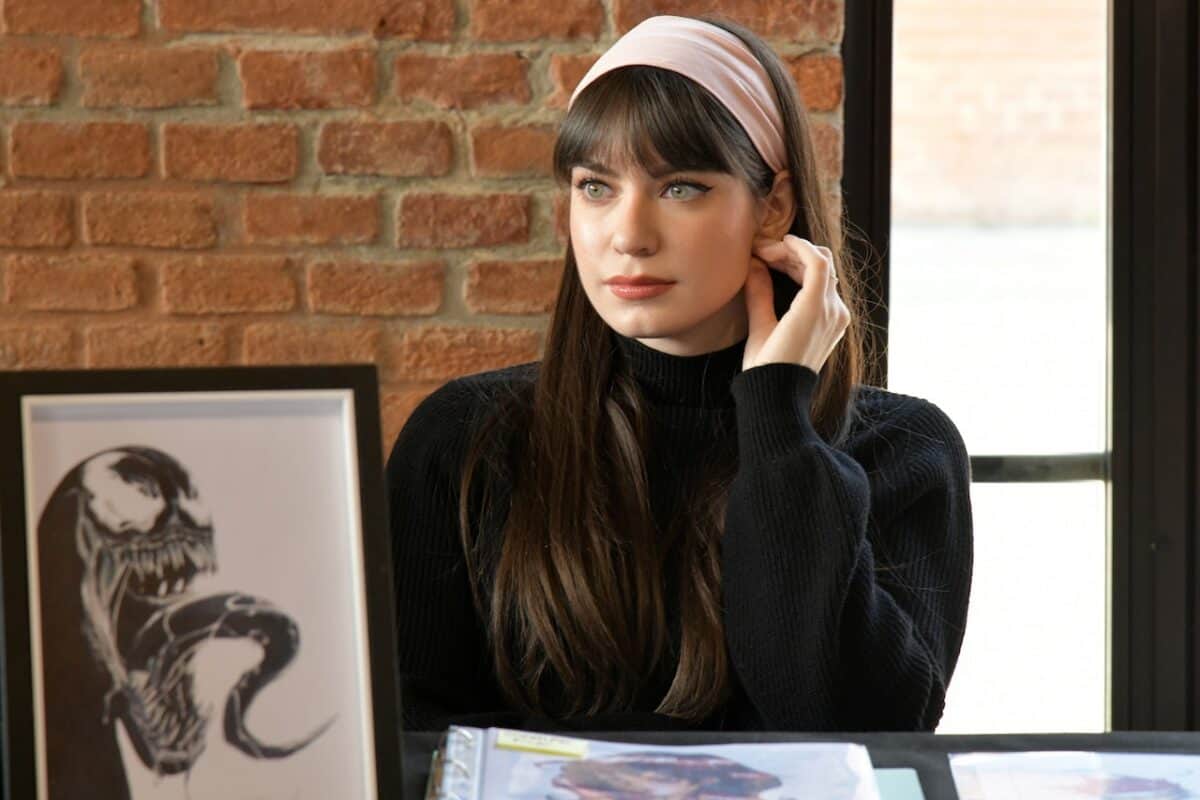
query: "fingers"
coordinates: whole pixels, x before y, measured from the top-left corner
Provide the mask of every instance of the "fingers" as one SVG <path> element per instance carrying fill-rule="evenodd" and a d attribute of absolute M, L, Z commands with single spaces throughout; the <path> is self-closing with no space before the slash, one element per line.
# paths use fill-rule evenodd
<path fill-rule="evenodd" d="M 837 266 L 834 262 L 833 254 L 829 247 L 822 246 L 815 246 L 828 261 L 829 279 L 826 285 L 827 291 L 831 298 L 838 298 L 838 287 L 839 277 L 837 273 Z"/>
<path fill-rule="evenodd" d="M 750 331 L 743 368 L 766 363 L 798 363 L 818 372 L 849 327 L 850 313 L 837 290 L 837 279 L 833 253 L 828 247 L 818 246 L 800 237 L 790 234 L 777 241 L 761 238 L 755 240 L 745 288 L 746 301 L 750 314 Z M 768 266 L 789 275 L 800 287 L 788 310 L 778 320 L 774 312 L 772 283 Z"/>
<path fill-rule="evenodd" d="M 815 245 L 815 249 L 828 261 L 830 275 L 832 282 L 836 283 L 838 279 L 836 268 L 834 261 L 832 250 L 826 246 L 820 245 Z"/>
<path fill-rule="evenodd" d="M 752 251 L 773 268 L 785 271 L 800 287 L 812 287 L 818 291 L 811 293 L 820 296 L 837 290 L 833 286 L 837 279 L 834 272 L 832 251 L 827 247 L 815 245 L 807 240 L 792 234 L 786 234 L 782 240 L 756 239 Z"/>

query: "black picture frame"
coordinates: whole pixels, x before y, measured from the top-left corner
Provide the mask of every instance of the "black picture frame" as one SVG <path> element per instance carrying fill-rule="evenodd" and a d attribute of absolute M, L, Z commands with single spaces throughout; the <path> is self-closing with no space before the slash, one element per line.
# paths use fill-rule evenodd
<path fill-rule="evenodd" d="M 192 519 L 182 509 L 184 495 L 196 497 L 195 482 L 192 489 L 176 491 L 175 484 L 187 480 L 186 474 L 176 482 L 176 472 L 150 447 L 133 455 L 126 452 L 115 455 L 108 449 L 102 463 L 85 459 L 66 475 L 40 512 L 29 498 L 38 480 L 27 474 L 30 465 L 40 463 L 36 452 L 27 452 L 27 434 L 40 424 L 55 432 L 47 442 L 81 442 L 104 434 L 102 420 L 96 430 L 85 429 L 86 436 L 71 438 L 80 431 L 69 427 L 79 421 L 70 415 L 88 412 L 64 410 L 60 422 L 31 423 L 41 404 L 50 409 L 129 408 L 124 413 L 136 425 L 142 408 L 151 409 L 156 401 L 166 410 L 158 416 L 189 413 L 178 409 L 190 408 L 201 420 L 206 415 L 221 419 L 221 402 L 250 414 L 261 414 L 252 426 L 243 425 L 236 430 L 248 430 L 246 449 L 230 453 L 230 470 L 248 469 L 255 459 L 246 457 L 251 451 L 270 459 L 269 448 L 252 450 L 255 430 L 272 431 L 272 425 L 293 424 L 283 417 L 271 417 L 272 402 L 286 409 L 311 401 L 326 409 L 325 400 L 332 398 L 330 406 L 344 424 L 315 417 L 321 430 L 335 432 L 314 437 L 336 454 L 339 440 L 344 446 L 344 473 L 355 480 L 345 480 L 340 487 L 330 487 L 329 506 L 350 511 L 341 517 L 348 521 L 343 533 L 354 530 L 355 515 L 359 533 L 358 549 L 344 563 L 331 558 L 330 563 L 351 564 L 357 600 L 347 601 L 355 610 L 351 636 L 356 641 L 356 677 L 337 684 L 340 688 L 349 680 L 357 680 L 363 700 L 359 708 L 351 709 L 350 722 L 340 728 L 362 734 L 357 740 L 350 735 L 328 734 L 325 726 L 295 740 L 291 746 L 310 745 L 313 740 L 358 742 L 361 752 L 357 753 L 366 797 L 400 796 L 402 779 L 399 685 L 396 666 L 394 594 L 382 462 L 378 381 L 374 365 L 133 369 L 0 372 L 0 596 L 4 612 L 0 615 L 0 742 L 2 742 L 3 797 L 8 800 L 57 797 L 50 793 L 48 778 L 38 781 L 53 771 L 47 766 L 47 744 L 36 725 L 50 726 L 44 711 L 57 701 L 42 703 L 43 698 L 35 693 L 34 644 L 44 639 L 54 651 L 66 653 L 71 645 L 72 625 L 62 626 L 65 630 L 56 629 L 53 636 L 40 634 L 51 629 L 49 619 L 36 626 L 31 618 L 31 607 L 52 609 L 99 593 L 90 588 L 120 586 L 120 600 L 113 600 L 110 608 L 139 609 L 139 602 L 157 610 L 136 630 L 136 637 L 126 633 L 129 624 L 115 610 L 109 616 L 88 610 L 84 615 L 89 619 L 109 619 L 112 650 L 120 658 L 101 659 L 101 675 L 114 684 L 104 706 L 107 709 L 101 723 L 111 726 L 113 738 L 124 746 L 125 767 L 129 767 L 130 742 L 138 738 L 143 748 L 134 748 L 142 763 L 137 768 L 148 766 L 144 754 L 147 741 L 171 743 L 166 747 L 153 746 L 152 773 L 164 780 L 163 764 L 177 770 L 188 758 L 179 758 L 180 750 L 194 755 L 186 772 L 189 779 L 203 752 L 196 756 L 195 728 L 207 730 L 206 736 L 214 741 L 221 726 L 221 708 L 209 713 L 208 723 L 195 721 L 205 717 L 190 695 L 169 708 L 160 693 L 118 691 L 113 675 L 120 673 L 131 677 L 157 673 L 145 664 L 156 665 L 176 677 L 154 686 L 167 688 L 178 698 L 181 681 L 179 674 L 190 669 L 194 641 L 222 638 L 237 639 L 236 630 L 261 646 L 262 659 L 241 677 L 228 692 L 224 707 L 224 736 L 240 750 L 238 757 L 265 743 L 250 730 L 255 726 L 264 727 L 264 719 L 270 721 L 279 716 L 264 713 L 247 723 L 255 697 L 266 698 L 272 690 L 269 666 L 273 668 L 290 647 L 309 658 L 307 676 L 315 670 L 310 663 L 314 660 L 351 657 L 326 652 L 336 648 L 304 651 L 302 627 L 289 617 L 287 610 L 273 607 L 269 597 L 256 606 L 256 597 L 248 599 L 232 591 L 192 597 L 192 583 L 220 572 L 220 561 L 216 557 L 201 574 L 196 571 L 196 560 L 184 557 L 183 542 L 195 545 L 198 540 L 179 539 L 184 528 L 172 528 L 165 539 L 159 522 L 153 523 L 155 532 L 142 533 L 120 514 L 112 515 L 116 500 L 108 498 L 95 508 L 105 508 L 105 524 L 96 523 L 93 507 L 78 500 L 82 497 L 97 497 L 98 486 L 118 487 L 110 489 L 121 502 L 150 498 L 162 512 L 153 518 L 160 521 L 169 517 L 178 524 L 178 518 Z M 50 569 L 46 564 L 59 563 L 53 556 L 38 567 L 38 552 L 49 552 L 40 530 L 58 530 L 40 525 L 48 517 L 51 504 L 63 489 L 63 497 L 68 496 L 67 478 L 89 474 L 94 478 L 87 491 L 70 488 L 72 500 L 61 507 L 78 509 L 74 519 L 75 554 L 84 564 L 79 569 L 83 586 L 77 590 L 65 579 L 61 583 L 68 588 L 54 596 L 68 598 L 61 602 L 42 603 L 53 588 L 45 588 L 36 598 L 31 597 L 31 573 L 35 587 L 41 583 L 53 584 L 56 575 L 45 575 L 45 582 L 36 577 Z M 156 733 L 140 738 L 128 732 L 136 729 L 149 732 L 149 727 L 140 728 L 129 707 L 157 712 Z M 284 533 L 269 526 L 253 529 L 262 531 L 239 539 L 236 546 L 248 553 L 255 536 L 265 537 L 259 545 L 271 552 L 271 536 L 282 536 Z M 266 489 L 258 499 L 284 500 L 302 506 L 320 492 L 299 493 L 293 497 L 277 485 L 271 490 L 280 493 L 273 498 Z M 252 757 L 281 764 L 285 758 L 296 758 L 275 742 L 265 742 L 276 749 L 255 750 Z M 154 475 L 167 475 L 158 489 L 152 479 L 139 472 L 142 456 L 159 459 L 153 469 L 168 470 Z M 220 532 L 216 521 L 207 525 L 209 540 L 218 542 L 206 553 L 221 551 Z M 206 430 L 207 422 L 179 424 L 180 436 Z M 171 649 L 145 632 L 158 628 L 170 629 L 166 636 Z M 260 570 L 266 580 L 285 580 L 277 576 L 291 574 L 282 568 L 275 572 L 266 566 Z M 304 542 L 315 542 L 317 537 L 310 535 L 301 544 L 284 543 L 285 559 L 293 548 L 303 552 Z M 329 764 L 335 775 L 354 771 L 355 763 Z M 114 580 L 112 568 L 101 569 L 97 564 L 121 564 L 123 577 Z M 340 621 L 321 620 L 320 629 L 339 630 Z M 59 452 L 78 445 L 55 446 L 55 455 L 41 459 L 48 462 L 60 457 Z M 118 527 L 124 535 L 141 536 L 137 541 L 112 538 Z M 306 696 L 316 698 L 323 696 L 316 690 L 324 686 L 304 687 Z M 322 538 L 319 547 L 332 547 L 334 552 L 344 545 L 328 544 L 334 537 Z M 295 666 L 295 660 L 273 676 L 282 684 L 287 669 Z M 98 639 L 93 627 L 81 623 L 90 641 Z M 54 553 L 71 550 L 58 545 L 68 540 L 55 537 Z M 318 674 L 342 675 L 338 669 L 315 668 Z M 55 669 L 57 655 L 37 662 Z M 290 695 L 298 695 L 300 687 L 294 679 L 289 686 Z M 48 679 L 40 666 L 37 673 L 40 687 Z M 113 711 L 113 701 L 136 700 Z M 140 495 L 126 495 L 129 486 L 138 485 Z M 311 601 L 322 615 L 325 599 Z M 79 764 L 86 764 L 89 748 L 80 753 Z M 190 672 L 186 681 L 189 692 L 196 683 Z M 104 475 L 109 484 L 95 482 L 95 475 Z M 94 610 L 98 605 L 84 601 L 77 604 Z M 86 705 L 87 697 L 72 697 L 72 701 Z M 121 650 L 117 642 L 131 642 L 130 649 Z M 334 752 L 326 749 L 308 747 L 308 752 Z M 93 654 L 105 647 L 88 646 L 87 650 Z M 44 413 L 46 419 L 57 419 L 55 411 Z M 237 796 L 236 783 L 225 797 Z M 29 543 L 40 543 L 31 556 Z M 172 575 L 187 574 L 186 583 Z M 73 559 L 66 555 L 60 559 L 65 565 Z M 211 618 L 199 619 L 198 614 L 211 613 Z M 140 621 L 131 610 L 123 614 Z M 116 589 L 102 597 L 117 597 Z M 301 436 L 296 447 L 306 447 Z M 87 689 L 73 687 L 82 696 Z M 88 796 L 110 796 L 103 793 L 89 793 Z M 331 493 L 340 488 L 340 499 Z M 40 519 L 31 519 L 30 508 Z M 296 412 L 297 419 L 309 412 Z M 161 558 L 161 561 L 145 561 L 147 558 Z M 302 704 L 287 703 L 289 709 Z M 344 697 L 331 691 L 330 697 Z M 326 722 L 331 726 L 337 714 Z M 138 517 L 143 523 L 151 516 Z M 203 517 L 203 509 L 193 516 Z M 342 540 L 352 540 L 353 536 L 343 536 Z M 91 561 L 81 555 L 86 550 Z M 179 653 L 188 652 L 186 661 Z M 354 796 L 339 792 L 338 797 Z M 66 763 L 60 756 L 56 764 Z M 274 509 L 277 505 L 259 504 Z M 315 757 L 305 756 L 310 764 Z M 239 694 L 239 701 L 235 704 L 234 695 Z M 256 684 L 252 689 L 242 684 Z"/>

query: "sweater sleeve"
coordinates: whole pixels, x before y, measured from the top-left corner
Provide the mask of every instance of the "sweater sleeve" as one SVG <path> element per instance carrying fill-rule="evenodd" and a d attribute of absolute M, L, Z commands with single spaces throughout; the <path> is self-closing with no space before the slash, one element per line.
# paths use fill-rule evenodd
<path fill-rule="evenodd" d="M 472 600 L 458 529 L 458 459 L 465 442 L 470 407 L 469 396 L 457 382 L 449 382 L 425 398 L 410 415 L 399 434 L 386 464 L 397 612 L 398 662 L 404 728 L 412 730 L 442 729 L 450 718 L 492 707 L 483 632 Z"/>
<path fill-rule="evenodd" d="M 726 630 L 731 660 L 754 719 L 739 722 L 748 727 L 801 730 L 933 730 L 941 716 L 946 690 L 963 639 L 972 564 L 972 531 L 969 460 L 957 429 L 934 404 L 910 397 L 871 424 L 853 445 L 863 462 L 825 443 L 813 428 L 809 408 L 818 377 L 810 368 L 791 364 L 765 364 L 741 372 L 734 380 L 740 464 L 730 491 L 723 545 L 723 584 Z"/>

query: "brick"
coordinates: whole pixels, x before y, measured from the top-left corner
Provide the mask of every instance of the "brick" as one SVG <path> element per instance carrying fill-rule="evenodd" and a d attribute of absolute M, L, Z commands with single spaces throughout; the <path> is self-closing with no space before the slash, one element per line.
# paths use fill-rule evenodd
<path fill-rule="evenodd" d="M 804 105 L 808 111 L 831 111 L 836 109 L 842 101 L 843 85 L 842 61 L 839 57 L 826 54 L 809 54 L 785 61 L 797 86 Z"/>
<path fill-rule="evenodd" d="M 71 367 L 76 365 L 71 332 L 60 326 L 22 324 L 0 326 L 0 369 L 50 369 Z"/>
<path fill-rule="evenodd" d="M 390 375 L 393 380 L 410 381 L 426 381 L 447 380 L 461 376 L 539 359 L 540 335 L 536 330 L 463 327 L 428 325 L 404 330 L 397 345 Z"/>
<path fill-rule="evenodd" d="M 519 314 L 536 314 L 549 312 L 553 308 L 563 273 L 563 260 L 557 258 L 531 261 L 478 261 L 469 266 L 464 288 L 464 302 L 472 313 Z"/>
<path fill-rule="evenodd" d="M 397 211 L 397 245 L 411 247 L 465 247 L 518 243 L 528 241 L 530 221 L 530 197 L 523 194 L 494 194 L 456 195 L 421 193 L 409 193 L 403 197 Z"/>
<path fill-rule="evenodd" d="M 88 37 L 133 37 L 138 35 L 141 29 L 142 0 L 4 0 L 0 7 L 4 25 L 0 26 L 10 34 L 43 34 Z"/>
<path fill-rule="evenodd" d="M 687 16 L 718 15 L 739 23 L 764 38 L 782 38 L 792 43 L 813 41 L 840 42 L 842 37 L 844 14 L 844 0 L 613 0 L 613 16 L 616 30 L 621 35 L 647 17 L 662 14 L 674 14 Z"/>
<path fill-rule="evenodd" d="M 153 323 L 142 320 L 136 321 L 92 325 L 85 331 L 85 360 L 88 367 L 127 367 L 134 368 L 168 366 L 214 366 L 226 363 L 227 342 L 221 326 L 214 323 Z"/>
<path fill-rule="evenodd" d="M 299 136 L 297 127 L 287 123 L 239 124 L 219 125 L 176 123 L 163 126 L 164 167 L 167 176 L 187 180 L 271 183 L 289 181 L 296 175 L 299 167 Z"/>
<path fill-rule="evenodd" d="M 148 191 L 125 193 L 90 193 L 83 196 L 83 225 L 85 242 L 96 245 L 124 245 L 171 248 L 207 248 L 217 244 L 217 221 L 213 198 L 189 193 Z"/>
<path fill-rule="evenodd" d="M 325 34 L 370 33 L 375 36 L 412 40 L 446 41 L 452 37 L 455 24 L 454 3 L 447 0 L 293 0 L 285 3 L 278 0 L 159 0 L 160 23 L 166 30 L 198 32 L 230 32 L 253 31 Z"/>
<path fill-rule="evenodd" d="M 841 128 L 833 122 L 817 119 L 813 119 L 809 125 L 818 167 L 822 180 L 837 180 L 841 178 L 843 167 L 843 133 Z"/>
<path fill-rule="evenodd" d="M 472 130 L 472 167 L 475 174 L 482 176 L 549 176 L 552 171 L 552 157 L 556 133 L 555 127 L 547 125 L 526 125 L 520 126 L 482 125 Z"/>
<path fill-rule="evenodd" d="M 324 261 L 311 264 L 307 276 L 307 289 L 310 309 L 315 312 L 363 315 L 432 315 L 441 307 L 445 281 L 445 264 L 439 261 L 428 261 L 405 264 L 352 261 Z"/>
<path fill-rule="evenodd" d="M 118 122 L 61 123 L 57 122 L 23 121 L 14 124 L 12 131 L 10 167 L 14 177 L 62 179 L 102 179 L 143 177 L 150 172 L 149 130 L 142 124 Z"/>
<path fill-rule="evenodd" d="M 75 252 L 63 255 L 22 254 L 7 258 L 7 279 L 5 302 L 19 308 L 31 310 L 81 311 L 114 311 L 134 307 L 138 304 L 137 273 L 134 258 L 86 252 Z"/>
<path fill-rule="evenodd" d="M 524 104 L 530 101 L 531 93 L 527 72 L 527 61 L 514 54 L 476 54 L 460 56 L 438 56 L 415 53 L 400 53 L 394 61 L 394 89 L 397 99 L 403 102 L 422 100 L 444 109 L 468 109 L 506 102 Z"/>
<path fill-rule="evenodd" d="M 247 108 L 316 109 L 363 107 L 371 105 L 376 98 L 376 68 L 374 51 L 362 47 L 341 50 L 308 52 L 288 51 L 251 51 L 243 53 L 238 60 L 238 69 L 243 88 L 243 106 Z"/>
<path fill-rule="evenodd" d="M 61 54 L 56 47 L 9 42 L 0 47 L 0 105 L 15 106 L 43 106 L 55 103 L 63 86 L 64 72 Z"/>
<path fill-rule="evenodd" d="M 549 74 L 553 90 L 546 100 L 546 106 L 552 108 L 565 109 L 572 93 L 579 82 L 600 56 L 593 54 L 577 55 L 563 54 L 555 54 L 550 57 Z"/>
<path fill-rule="evenodd" d="M 364 325 L 342 326 L 306 325 L 290 323 L 258 323 L 248 326 L 245 332 L 243 358 L 246 364 L 320 364 L 375 363 L 379 347 L 379 332 L 372 327 Z"/>
<path fill-rule="evenodd" d="M 552 212 L 553 222 L 556 238 L 559 243 L 565 244 L 569 237 L 569 194 L 564 191 L 555 192 Z"/>
<path fill-rule="evenodd" d="M 175 107 L 215 105 L 218 101 L 219 60 L 215 50 L 110 44 L 92 46 L 81 52 L 79 60 L 80 76 L 83 86 L 81 104 L 86 107 L 110 107 L 151 109 Z"/>
<path fill-rule="evenodd" d="M 247 242 L 268 244 L 307 244 L 311 245 L 369 243 L 377 239 L 379 232 L 379 204 L 377 195 L 326 195 L 252 194 L 245 197 L 243 221 Z"/>
<path fill-rule="evenodd" d="M 549 4 L 541 0 L 474 0 L 470 23 L 471 37 L 483 41 L 540 41 L 546 39 L 595 39 L 603 30 L 605 12 L 600 0 L 562 0 Z"/>
<path fill-rule="evenodd" d="M 0 246 L 17 247 L 65 247 L 73 242 L 73 204 L 70 195 L 33 191 L 0 191 Z"/>
<path fill-rule="evenodd" d="M 178 314 L 226 313 L 235 312 L 280 312 L 294 309 L 297 304 L 297 293 L 289 259 L 282 257 L 237 256 L 228 255 L 213 256 L 176 257 L 161 265 L 162 306 L 167 312 Z"/>
<path fill-rule="evenodd" d="M 318 148 L 318 163 L 326 174 L 375 175 L 398 177 L 441 176 L 451 172 L 454 155 L 453 134 L 448 124 L 438 121 L 376 122 L 335 121 L 325 124 L 321 130 Z"/>

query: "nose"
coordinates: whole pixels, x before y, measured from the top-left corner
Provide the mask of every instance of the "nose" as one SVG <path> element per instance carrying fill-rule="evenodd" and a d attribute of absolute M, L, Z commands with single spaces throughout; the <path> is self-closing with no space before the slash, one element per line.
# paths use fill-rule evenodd
<path fill-rule="evenodd" d="M 613 224 L 612 247 L 621 255 L 649 255 L 658 249 L 658 222 L 656 216 L 656 207 L 652 199 L 646 199 L 637 191 L 628 191 L 621 197 L 613 214 Z"/>

